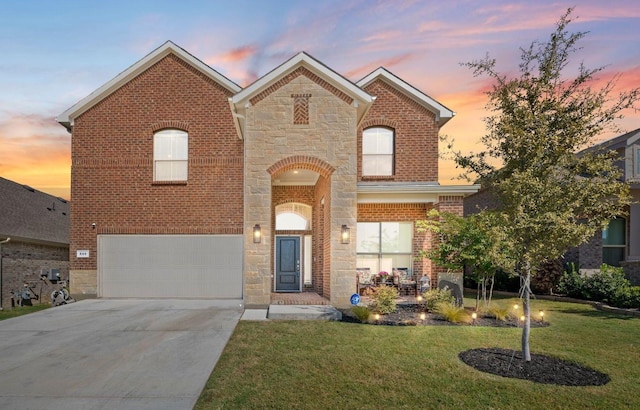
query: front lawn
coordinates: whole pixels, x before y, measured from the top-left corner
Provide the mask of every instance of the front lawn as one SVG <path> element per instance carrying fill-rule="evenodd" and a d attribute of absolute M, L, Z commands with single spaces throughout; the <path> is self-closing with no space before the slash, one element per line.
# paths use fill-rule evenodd
<path fill-rule="evenodd" d="M 40 304 L 31 306 L 27 306 L 11 308 L 4 310 L 0 310 L 0 320 L 3 320 L 35 312 L 49 308 L 52 305 L 48 304 Z"/>
<path fill-rule="evenodd" d="M 576 362 L 608 374 L 612 379 L 607 385 L 594 387 L 573 387 L 539 384 L 517 379 L 510 379 L 479 372 L 462 363 L 458 357 L 459 352 L 478 347 L 495 347 L 520 350 L 521 328 L 459 326 L 390 327 L 334 322 L 240 322 L 212 374 L 195 409 L 260 408 L 332 409 L 337 408 L 378 409 L 384 408 L 459 409 L 561 408 L 565 409 L 640 408 L 640 397 L 637 393 L 637 382 L 640 377 L 640 318 L 619 316 L 598 311 L 587 305 L 534 300 L 534 313 L 543 308 L 552 326 L 532 329 L 531 340 L 532 352 L 549 355 Z M 511 306 L 514 300 L 504 299 L 493 302 Z M 474 300 L 465 300 L 467 306 L 474 306 Z"/>

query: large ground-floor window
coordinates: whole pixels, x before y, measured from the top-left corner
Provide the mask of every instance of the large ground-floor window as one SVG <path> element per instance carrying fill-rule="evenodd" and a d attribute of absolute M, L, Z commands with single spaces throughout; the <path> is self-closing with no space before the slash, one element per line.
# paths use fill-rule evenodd
<path fill-rule="evenodd" d="M 412 272 L 412 265 L 413 223 L 409 222 L 361 222 L 357 224 L 357 269 L 367 269 L 372 273 L 377 273 L 381 271 L 385 271 L 390 273 L 395 269 L 407 269 L 410 274 Z"/>
<path fill-rule="evenodd" d="M 625 228 L 626 222 L 625 218 L 618 217 L 610 221 L 606 229 L 602 231 L 602 241 L 603 263 L 612 266 L 620 266 L 620 262 L 625 260 L 626 242 L 626 230 Z"/>

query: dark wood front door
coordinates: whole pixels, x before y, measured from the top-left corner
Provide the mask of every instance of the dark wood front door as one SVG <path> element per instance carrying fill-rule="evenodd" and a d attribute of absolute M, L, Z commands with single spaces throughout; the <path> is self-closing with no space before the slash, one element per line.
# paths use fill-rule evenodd
<path fill-rule="evenodd" d="M 300 237 L 281 237 L 276 237 L 276 263 L 275 292 L 296 292 L 300 291 L 300 271 L 301 267 L 300 252 Z"/>

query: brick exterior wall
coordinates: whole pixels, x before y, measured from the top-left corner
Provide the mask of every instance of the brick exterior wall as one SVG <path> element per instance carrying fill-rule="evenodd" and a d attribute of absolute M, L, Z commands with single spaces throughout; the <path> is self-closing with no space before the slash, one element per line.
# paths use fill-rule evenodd
<path fill-rule="evenodd" d="M 313 290 L 326 297 L 336 306 L 346 306 L 355 286 L 356 240 L 344 245 L 340 241 L 340 226 L 346 223 L 355 237 L 356 221 L 417 221 L 435 204 L 357 204 L 357 181 L 411 182 L 436 182 L 438 178 L 438 126 L 435 115 L 380 79 L 370 84 L 364 90 L 377 98 L 359 128 L 352 98 L 303 66 L 277 80 L 252 98 L 243 119 L 244 141 L 238 138 L 228 100 L 231 93 L 176 56 L 170 54 L 75 119 L 72 140 L 72 180 L 70 270 L 72 293 L 97 294 L 97 235 L 122 234 L 238 234 L 251 231 L 256 222 L 261 225 L 263 237 L 261 244 L 254 244 L 251 235 L 244 235 L 244 297 L 246 306 L 268 305 L 273 285 L 275 206 L 289 201 L 313 205 L 313 230 L 282 233 L 313 235 Z M 185 130 L 189 135 L 188 178 L 187 182 L 157 183 L 153 182 L 153 133 L 166 128 Z M 395 129 L 394 175 L 390 177 L 361 177 L 362 130 L 374 126 L 385 126 Z M 319 173 L 319 179 L 314 187 L 284 187 L 271 185 L 278 175 L 292 169 L 306 169 Z M 462 212 L 462 197 L 440 197 L 439 209 Z M 414 262 L 414 272 L 430 275 L 434 281 L 437 270 L 428 260 Z M 431 235 L 414 231 L 414 251 L 431 246 Z M 76 259 L 78 249 L 90 250 L 90 258 Z"/>
<path fill-rule="evenodd" d="M 39 296 L 40 300 L 33 300 L 33 304 L 50 302 L 50 293 L 60 287 L 48 281 L 42 281 L 41 276 L 42 269 L 60 269 L 61 279 L 67 279 L 69 275 L 69 256 L 68 247 L 64 246 L 60 247 L 29 243 L 14 240 L 2 245 L 2 285 L 1 294 L 3 308 L 12 307 L 12 291 L 22 289 L 24 283 L 28 283 Z"/>
<path fill-rule="evenodd" d="M 237 234 L 243 233 L 243 144 L 237 135 L 228 103 L 231 93 L 174 55 L 169 55 L 107 97 L 75 120 L 72 137 L 71 248 L 71 293 L 97 293 L 90 284 L 95 282 L 96 268 L 97 235 L 135 233 L 158 234 Z M 188 132 L 188 182 L 175 184 L 153 183 L 153 133 L 164 128 L 178 128 Z M 77 249 L 90 250 L 90 258 L 76 259 Z M 91 223 L 96 223 L 96 229 L 91 229 Z"/>
<path fill-rule="evenodd" d="M 435 120 L 435 115 L 401 93 L 383 81 L 379 79 L 365 87 L 365 91 L 377 97 L 358 130 L 358 181 L 383 180 L 401 182 L 413 182 L 438 181 L 438 137 L 439 127 Z M 362 176 L 362 130 L 374 126 L 383 126 L 395 129 L 395 171 L 392 177 L 378 177 Z"/>

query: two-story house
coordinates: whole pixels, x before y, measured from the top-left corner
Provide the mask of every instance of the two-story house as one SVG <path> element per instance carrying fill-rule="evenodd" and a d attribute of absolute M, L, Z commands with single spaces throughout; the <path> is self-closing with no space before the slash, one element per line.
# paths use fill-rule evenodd
<path fill-rule="evenodd" d="M 438 269 L 427 260 L 416 259 L 419 250 L 430 247 L 431 236 L 417 231 L 415 224 L 431 207 L 462 213 L 462 198 L 479 187 L 438 184 L 438 132 L 454 115 L 453 111 L 381 67 L 355 84 L 302 51 L 244 89 L 173 43 L 167 42 L 64 112 L 56 119 L 72 133 L 70 287 L 72 293 L 111 297 L 239 298 L 248 306 L 268 306 L 273 292 L 315 291 L 337 306 L 345 306 L 356 289 L 356 267 L 366 267 L 373 271 L 402 268 L 437 283 Z"/>
<path fill-rule="evenodd" d="M 604 263 L 613 266 L 622 266 L 627 277 L 636 285 L 640 285 L 640 128 L 603 142 L 583 151 L 613 150 L 617 152 L 620 159 L 617 163 L 618 167 L 623 171 L 623 179 L 629 186 L 633 201 L 627 210 L 627 216 L 616 218 L 610 221 L 607 228 L 593 237 L 591 241 L 572 250 L 567 256 L 568 260 L 575 263 L 583 270 L 599 269 L 600 265 Z"/>

